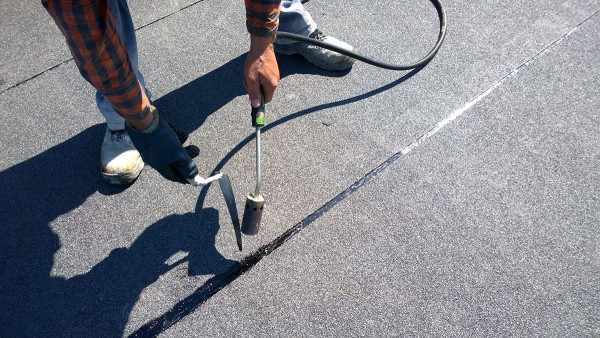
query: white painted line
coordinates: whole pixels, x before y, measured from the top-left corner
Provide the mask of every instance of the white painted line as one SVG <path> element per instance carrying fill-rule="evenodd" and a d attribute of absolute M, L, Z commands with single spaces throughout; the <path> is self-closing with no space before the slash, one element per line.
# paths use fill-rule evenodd
<path fill-rule="evenodd" d="M 515 68 L 510 72 L 490 86 L 488 89 L 466 104 L 462 107 L 454 111 L 445 118 L 439 122 L 431 129 L 415 141 L 404 148 L 400 152 L 401 155 L 405 155 L 409 153 L 421 144 L 425 140 L 436 134 L 446 126 L 469 110 L 478 103 L 488 96 L 508 79 L 512 78 L 524 68 L 544 55 L 553 47 L 567 38 L 581 27 L 587 21 L 600 12 L 600 9 L 589 16 L 560 37 L 543 48 L 533 56 Z"/>

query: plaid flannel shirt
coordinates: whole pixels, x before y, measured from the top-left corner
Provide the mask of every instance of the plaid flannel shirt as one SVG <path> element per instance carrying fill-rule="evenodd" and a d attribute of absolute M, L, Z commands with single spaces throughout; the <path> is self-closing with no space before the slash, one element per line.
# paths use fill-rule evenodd
<path fill-rule="evenodd" d="M 141 85 L 137 79 L 130 62 L 126 47 L 118 36 L 115 21 L 108 7 L 107 0 L 42 0 L 43 5 L 51 16 L 65 37 L 68 45 L 80 72 L 83 77 L 105 96 L 118 113 L 125 118 L 139 114 L 148 107 L 149 101 Z M 267 37 L 273 37 L 278 26 L 280 0 L 245 0 L 246 10 L 246 24 L 249 32 L 255 35 Z"/>
<path fill-rule="evenodd" d="M 245 0 L 246 10 L 246 23 L 248 31 L 252 34 L 265 37 L 274 37 L 278 25 L 280 0 Z"/>

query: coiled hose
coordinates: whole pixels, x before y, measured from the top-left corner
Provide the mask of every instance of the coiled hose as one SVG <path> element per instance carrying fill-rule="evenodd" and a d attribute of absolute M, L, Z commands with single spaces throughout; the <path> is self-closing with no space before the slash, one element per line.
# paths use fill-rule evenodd
<path fill-rule="evenodd" d="M 429 53 L 420 60 L 413 64 L 405 65 L 400 65 L 392 64 L 376 60 L 372 58 L 350 51 L 338 47 L 325 42 L 310 38 L 301 35 L 284 32 L 277 32 L 277 38 L 284 38 L 313 45 L 337 52 L 352 58 L 383 69 L 402 71 L 403 70 L 409 70 L 422 67 L 432 60 L 439 50 L 445 38 L 447 29 L 446 18 L 446 14 L 439 0 L 429 0 L 437 10 L 440 29 L 436 43 Z M 303 3 L 308 2 L 307 0 L 303 1 Z"/>

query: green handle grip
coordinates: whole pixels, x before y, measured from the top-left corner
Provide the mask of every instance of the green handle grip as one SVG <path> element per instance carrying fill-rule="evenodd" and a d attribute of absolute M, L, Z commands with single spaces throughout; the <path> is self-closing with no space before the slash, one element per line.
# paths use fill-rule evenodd
<path fill-rule="evenodd" d="M 264 127 L 265 123 L 265 117 L 266 111 L 264 101 L 259 107 L 255 108 L 253 107 L 251 112 L 252 122 L 252 126 L 255 127 L 259 128 Z"/>

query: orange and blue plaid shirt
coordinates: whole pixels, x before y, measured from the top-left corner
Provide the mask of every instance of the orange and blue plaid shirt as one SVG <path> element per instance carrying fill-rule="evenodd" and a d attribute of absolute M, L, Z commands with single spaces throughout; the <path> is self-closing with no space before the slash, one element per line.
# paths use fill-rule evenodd
<path fill-rule="evenodd" d="M 64 35 L 81 75 L 105 96 L 119 114 L 126 118 L 144 111 L 150 103 L 134 72 L 128 56 L 127 49 L 117 34 L 117 27 L 106 0 L 41 0 L 44 6 Z M 278 26 L 280 0 L 245 0 L 246 10 L 246 23 L 248 31 L 252 34 L 267 37 L 273 37 Z"/>
<path fill-rule="evenodd" d="M 245 0 L 246 10 L 246 25 L 249 32 L 256 35 L 269 37 L 273 37 L 278 26 L 279 8 L 281 0 Z"/>

